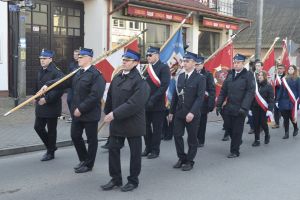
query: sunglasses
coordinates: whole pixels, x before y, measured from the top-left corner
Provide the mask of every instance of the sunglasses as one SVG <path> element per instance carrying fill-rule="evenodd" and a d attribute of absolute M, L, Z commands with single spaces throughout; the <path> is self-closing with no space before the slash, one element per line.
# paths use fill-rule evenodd
<path fill-rule="evenodd" d="M 147 54 L 146 57 L 152 57 L 154 55 L 152 54 Z"/>

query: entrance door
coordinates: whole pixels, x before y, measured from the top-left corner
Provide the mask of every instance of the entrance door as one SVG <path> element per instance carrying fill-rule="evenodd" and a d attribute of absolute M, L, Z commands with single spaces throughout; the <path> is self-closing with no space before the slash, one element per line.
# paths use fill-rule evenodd
<path fill-rule="evenodd" d="M 54 59 L 56 64 L 63 72 L 67 72 L 67 64 L 72 60 L 73 50 L 83 46 L 84 37 L 83 39 L 83 16 L 84 10 L 82 2 L 68 1 L 56 1 L 35 1 L 35 7 L 32 12 L 29 13 L 26 19 L 26 42 L 27 46 L 26 55 L 26 84 L 27 94 L 33 94 L 36 83 L 37 73 L 40 68 L 40 65 L 38 57 L 40 52 L 43 48 L 55 51 L 55 55 Z"/>

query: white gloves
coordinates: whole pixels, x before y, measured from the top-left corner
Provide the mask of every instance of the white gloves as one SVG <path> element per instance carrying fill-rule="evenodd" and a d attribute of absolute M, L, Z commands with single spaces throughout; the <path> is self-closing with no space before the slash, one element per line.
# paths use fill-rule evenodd
<path fill-rule="evenodd" d="M 268 110 L 266 113 L 267 118 L 268 117 L 272 116 L 272 112 Z"/>
<path fill-rule="evenodd" d="M 278 109 L 279 107 L 278 103 L 275 103 L 275 105 Z"/>
<path fill-rule="evenodd" d="M 251 110 L 249 110 L 248 115 L 251 116 L 253 115 Z"/>

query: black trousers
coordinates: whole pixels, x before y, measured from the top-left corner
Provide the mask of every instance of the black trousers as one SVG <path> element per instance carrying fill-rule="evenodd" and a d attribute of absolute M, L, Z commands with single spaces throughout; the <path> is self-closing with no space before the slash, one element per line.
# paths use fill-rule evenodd
<path fill-rule="evenodd" d="M 243 130 L 244 128 L 245 116 L 241 115 L 236 116 L 228 115 L 226 114 L 224 117 L 224 122 L 226 125 L 226 132 L 227 130 L 229 134 L 230 132 L 231 142 L 230 151 L 231 153 L 240 154 L 239 150 L 242 139 Z"/>
<path fill-rule="evenodd" d="M 187 123 L 185 119 L 182 119 L 175 116 L 174 123 L 174 135 L 175 145 L 177 153 L 178 158 L 183 161 L 185 162 L 189 162 L 194 163 L 194 159 L 196 155 L 197 151 L 198 142 L 197 139 L 197 135 L 199 124 L 200 118 L 194 118 L 191 123 Z M 184 148 L 184 142 L 183 137 L 185 129 L 186 128 L 188 136 L 187 139 L 188 147 L 188 151 L 189 152 L 185 153 Z"/>
<path fill-rule="evenodd" d="M 122 183 L 121 163 L 120 158 L 120 150 L 124 145 L 125 137 L 110 136 L 109 145 L 109 172 L 112 179 L 115 183 Z M 135 185 L 139 185 L 139 181 L 138 177 L 141 171 L 141 159 L 142 143 L 142 139 L 141 135 L 136 137 L 127 137 L 128 145 L 129 143 L 130 153 L 130 174 L 127 178 L 129 183 L 131 183 Z"/>
<path fill-rule="evenodd" d="M 279 125 L 279 121 L 280 121 L 281 114 L 279 110 L 280 109 L 275 106 L 274 109 L 274 119 L 276 124 Z"/>
<path fill-rule="evenodd" d="M 76 120 L 72 120 L 71 129 L 71 137 L 77 153 L 78 157 L 80 161 L 85 161 L 87 166 L 90 168 L 93 168 L 96 156 L 98 145 L 98 135 L 97 131 L 98 127 L 98 121 L 89 122 L 85 122 Z M 83 132 L 84 129 L 87 137 L 88 149 L 86 147 L 82 136 Z"/>
<path fill-rule="evenodd" d="M 167 117 L 169 113 L 168 109 L 165 114 L 164 120 L 163 123 L 162 138 L 165 139 L 171 139 L 173 136 L 173 129 L 174 123 L 173 119 L 171 122 L 168 122 Z"/>
<path fill-rule="evenodd" d="M 205 135 L 206 131 L 207 119 L 208 113 L 201 113 L 200 118 L 200 120 L 197 136 L 199 144 L 204 144 L 205 142 Z"/>
<path fill-rule="evenodd" d="M 266 113 L 262 108 L 259 107 L 257 108 L 252 109 L 252 113 L 253 117 L 254 126 L 255 140 L 260 140 L 260 129 L 262 128 L 267 136 L 268 134 L 269 136 L 269 129 L 268 127 Z"/>
<path fill-rule="evenodd" d="M 158 154 L 160 153 L 160 146 L 162 131 L 163 126 L 163 122 L 165 115 L 164 111 L 155 111 L 151 112 L 146 112 L 146 135 L 144 139 L 145 139 L 146 151 Z"/>
<path fill-rule="evenodd" d="M 281 114 L 283 118 L 284 122 L 284 126 L 285 132 L 289 132 L 289 119 L 292 123 L 294 128 L 294 130 L 298 129 L 297 123 L 293 123 L 291 114 L 291 110 L 284 110 L 280 112 L 282 113 Z"/>
<path fill-rule="evenodd" d="M 37 133 L 41 139 L 47 149 L 49 153 L 53 153 L 56 149 L 57 130 L 57 123 L 58 119 L 57 117 L 53 118 L 44 118 L 36 117 L 35 120 L 34 128 Z M 46 124 L 47 126 L 47 131 L 46 128 Z"/>

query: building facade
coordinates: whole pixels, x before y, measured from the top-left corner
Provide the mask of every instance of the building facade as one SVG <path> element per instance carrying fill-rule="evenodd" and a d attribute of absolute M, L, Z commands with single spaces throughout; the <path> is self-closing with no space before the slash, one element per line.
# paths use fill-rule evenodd
<path fill-rule="evenodd" d="M 8 21 L 7 16 L 8 18 L 8 12 L 7 3 L 1 2 L 0 3 L 0 22 L 1 26 L 0 31 L 0 74 L 1 72 L 0 81 L 0 96 L 7 96 L 8 94 L 8 76 L 9 78 L 8 71 L 8 25 Z"/>
<path fill-rule="evenodd" d="M 189 46 L 188 50 L 207 57 L 227 41 L 230 35 L 242 25 L 250 21 L 236 14 L 240 14 L 240 4 L 236 6 L 233 0 L 148 0 L 141 1 L 129 0 L 35 0 L 32 9 L 26 11 L 25 29 L 26 35 L 26 93 L 29 95 L 34 94 L 35 83 L 37 76 L 37 72 L 40 67 L 38 56 L 40 51 L 44 48 L 55 51 L 55 62 L 62 71 L 67 72 L 67 68 L 68 64 L 72 59 L 73 50 L 83 46 L 93 48 L 95 57 L 99 56 L 107 50 L 113 48 L 127 39 L 145 29 L 149 30 L 139 38 L 139 47 L 143 58 L 148 45 L 161 47 L 176 28 L 189 12 L 194 11 L 193 15 L 187 21 L 183 26 L 183 33 L 184 43 Z M 18 39 L 16 34 L 17 28 L 15 25 L 17 20 L 16 13 L 8 12 L 7 5 L 11 3 L 1 3 L 1 8 L 7 12 L 1 12 L 1 15 L 6 15 L 9 19 L 0 18 L 8 23 L 6 27 L 10 27 L 8 33 L 0 33 L 8 36 L 8 44 L 9 48 L 3 47 L 7 50 L 6 78 L 1 77 L 1 81 L 0 90 L 4 90 L 6 95 L 14 96 L 15 92 L 14 86 L 15 76 L 14 49 L 17 49 L 15 41 Z"/>

